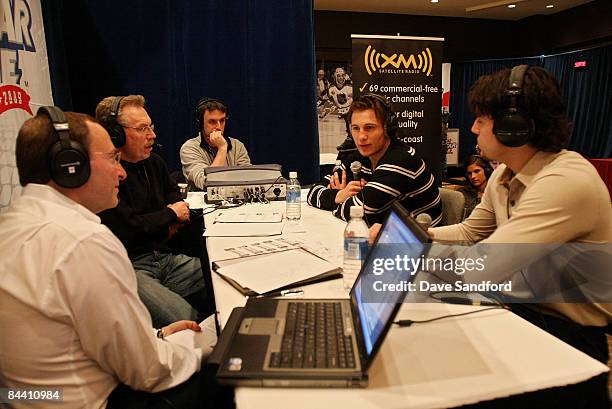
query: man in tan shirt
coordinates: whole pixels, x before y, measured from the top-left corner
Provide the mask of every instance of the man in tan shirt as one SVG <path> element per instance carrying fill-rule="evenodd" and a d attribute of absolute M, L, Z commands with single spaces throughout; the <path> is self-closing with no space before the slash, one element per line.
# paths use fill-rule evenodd
<path fill-rule="evenodd" d="M 608 191 L 593 166 L 578 153 L 563 149 L 569 137 L 569 123 L 558 83 L 552 75 L 542 68 L 523 65 L 481 77 L 470 90 L 468 104 L 477 117 L 472 127 L 483 157 L 503 163 L 494 172 L 486 188 L 481 203 L 462 224 L 428 229 L 435 241 L 460 241 L 485 244 L 498 243 L 514 243 L 526 250 L 517 254 L 504 254 L 492 253 L 490 258 L 497 258 L 496 267 L 502 259 L 508 267 L 489 271 L 487 279 L 496 282 L 507 280 L 514 267 L 537 260 L 530 250 L 544 245 L 570 243 L 586 247 L 599 245 L 609 259 L 609 251 L 612 240 L 612 208 Z M 612 322 L 612 305 L 609 298 L 600 296 L 595 302 L 555 302 L 535 304 L 510 304 L 512 311 L 607 365 L 608 351 L 604 328 Z M 589 407 L 610 407 L 605 376 L 594 380 L 593 389 L 589 389 Z M 603 280 L 600 290 L 604 294 L 609 294 L 608 280 Z M 601 270 L 588 272 L 605 278 L 606 267 Z M 554 272 L 541 270 L 541 274 L 549 274 L 555 278 Z"/>

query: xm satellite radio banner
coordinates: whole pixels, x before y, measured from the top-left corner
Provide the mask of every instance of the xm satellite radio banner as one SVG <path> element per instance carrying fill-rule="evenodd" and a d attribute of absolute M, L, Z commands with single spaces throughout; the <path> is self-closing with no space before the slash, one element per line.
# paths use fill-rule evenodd
<path fill-rule="evenodd" d="M 353 91 L 356 96 L 368 93 L 373 93 L 385 96 L 391 103 L 393 110 L 397 115 L 400 128 L 399 137 L 415 149 L 418 155 L 424 159 L 430 170 L 441 183 L 443 163 L 441 111 L 442 93 L 442 52 L 443 38 L 408 37 L 402 36 L 352 35 Z"/>
<path fill-rule="evenodd" d="M 1 25 L 0 32 L 0 212 L 4 211 L 10 203 L 20 192 L 19 179 L 15 161 L 15 142 L 18 131 L 24 121 L 35 114 L 39 106 L 53 104 L 48 62 L 40 0 L 0 0 Z"/>

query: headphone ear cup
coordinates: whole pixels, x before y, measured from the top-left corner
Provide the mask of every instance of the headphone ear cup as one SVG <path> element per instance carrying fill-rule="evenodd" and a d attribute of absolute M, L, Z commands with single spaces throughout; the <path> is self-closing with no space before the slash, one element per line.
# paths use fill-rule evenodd
<path fill-rule="evenodd" d="M 391 137 L 395 137 L 399 129 L 399 124 L 397 116 L 392 112 L 388 110 L 387 112 L 387 116 L 386 125 L 385 123 L 387 134 Z"/>
<path fill-rule="evenodd" d="M 500 142 L 504 145 L 510 147 L 518 147 L 526 144 L 532 139 L 534 132 L 534 124 L 525 111 L 519 108 L 512 108 L 503 110 L 497 114 L 494 118 L 493 132 Z"/>
<path fill-rule="evenodd" d="M 50 147 L 47 152 L 47 164 L 50 176 L 53 181 L 60 186 L 67 188 L 76 188 L 86 183 L 89 178 L 91 173 L 89 156 L 86 150 L 81 143 L 70 139 L 70 128 L 67 120 L 63 112 L 60 108 L 53 106 L 42 106 L 38 110 L 36 115 L 45 115 L 49 117 L 56 140 Z"/>
<path fill-rule="evenodd" d="M 196 125 L 198 132 L 202 132 L 202 117 L 203 113 L 202 109 L 203 105 L 198 104 L 194 112 L 194 121 Z"/>
<path fill-rule="evenodd" d="M 111 140 L 113 144 L 116 148 L 120 148 L 124 146 L 126 142 L 126 136 L 124 128 L 116 122 L 113 122 L 106 128 L 110 136 Z"/>
<path fill-rule="evenodd" d="M 55 142 L 48 151 L 48 161 L 50 174 L 53 181 L 59 185 L 66 188 L 75 188 L 81 186 L 86 183 L 90 176 L 91 172 L 89 156 L 80 143 L 70 140 L 70 147 L 62 147 L 61 141 Z"/>
<path fill-rule="evenodd" d="M 534 137 L 535 131 L 535 125 L 528 112 L 520 106 L 519 101 L 523 93 L 523 83 L 529 66 L 523 64 L 512 68 L 510 72 L 508 83 L 508 87 L 505 92 L 507 100 L 507 108 L 503 109 L 494 116 L 493 132 L 502 144 L 509 147 L 517 147 L 525 145 Z"/>

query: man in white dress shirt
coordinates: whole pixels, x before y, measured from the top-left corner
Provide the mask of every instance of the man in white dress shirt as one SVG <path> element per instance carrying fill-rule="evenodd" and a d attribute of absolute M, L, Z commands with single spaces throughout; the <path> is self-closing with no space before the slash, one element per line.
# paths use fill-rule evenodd
<path fill-rule="evenodd" d="M 40 388 L 59 392 L 42 401 L 18 400 L 8 402 L 11 407 L 46 407 L 54 400 L 60 400 L 63 408 L 157 407 L 164 402 L 173 402 L 174 407 L 199 407 L 203 401 L 198 395 L 210 392 L 199 372 L 203 352 L 165 341 L 163 337 L 182 330 L 201 330 L 194 321 L 178 321 L 157 331 L 152 327 L 150 315 L 138 297 L 135 273 L 123 245 L 94 213 L 116 206 L 119 182 L 126 176 L 119 162 L 120 156 L 105 130 L 93 118 L 82 114 L 64 112 L 54 107 L 44 107 L 21 127 L 16 142 L 16 158 L 20 181 L 24 188 L 21 195 L 0 218 L 0 325 L 3 334 L 0 338 L 0 386 L 21 392 L 26 388 Z"/>

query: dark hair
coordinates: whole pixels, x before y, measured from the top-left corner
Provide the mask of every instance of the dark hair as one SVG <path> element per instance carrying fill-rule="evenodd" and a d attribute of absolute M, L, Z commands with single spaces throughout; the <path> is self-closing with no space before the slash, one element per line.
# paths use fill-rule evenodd
<path fill-rule="evenodd" d="M 209 99 L 211 100 L 205 102 L 199 106 L 202 116 L 204 113 L 204 111 L 211 111 L 218 110 L 222 112 L 223 113 L 227 113 L 228 110 L 226 105 L 221 101 L 216 99 Z"/>
<path fill-rule="evenodd" d="M 203 132 L 204 125 L 204 115 L 206 111 L 211 112 L 215 110 L 218 110 L 226 115 L 226 119 L 229 119 L 229 115 L 227 105 L 222 101 L 218 99 L 209 97 L 204 97 L 199 100 L 196 106 L 194 114 L 194 118 L 196 126 L 199 132 Z"/>
<path fill-rule="evenodd" d="M 558 82 L 552 74 L 543 68 L 530 66 L 525 73 L 521 97 L 518 98 L 518 105 L 525 110 L 533 121 L 535 126 L 535 134 L 529 144 L 539 150 L 550 152 L 558 152 L 566 146 L 570 132 L 570 127 L 566 112 L 566 107 Z M 488 116 L 493 117 L 498 113 L 509 106 L 509 99 L 505 92 L 509 85 L 510 69 L 504 69 L 493 74 L 480 77 L 470 89 L 468 97 L 468 105 L 473 114 L 477 116 Z"/>
<path fill-rule="evenodd" d="M 349 130 L 352 119 L 353 112 L 368 110 L 369 109 L 375 110 L 374 111 L 376 118 L 380 121 L 385 133 L 385 135 L 389 137 L 386 132 L 385 124 L 387 119 L 387 108 L 384 107 L 382 102 L 376 98 L 365 96 L 361 96 L 354 99 L 348 111 L 347 116 L 347 121 L 349 125 Z"/>
<path fill-rule="evenodd" d="M 471 165 L 476 165 L 482 168 L 485 174 L 486 180 L 487 182 L 490 177 L 494 169 L 488 161 L 479 155 L 470 155 L 467 159 L 464 164 L 464 168 L 467 175 L 468 167 Z M 466 178 L 467 181 L 471 187 L 474 187 L 470 179 Z"/>
<path fill-rule="evenodd" d="M 53 127 L 50 118 L 42 114 L 26 120 L 19 130 L 16 142 L 15 154 L 20 184 L 24 186 L 29 183 L 47 184 L 51 179 L 48 161 L 48 152 L 52 144 L 59 139 Z M 70 112 L 64 112 L 67 121 L 70 129 L 69 135 L 70 139 L 79 142 L 88 150 L 89 144 L 89 130 L 85 122 L 99 123 L 95 119 L 85 114 Z"/>

